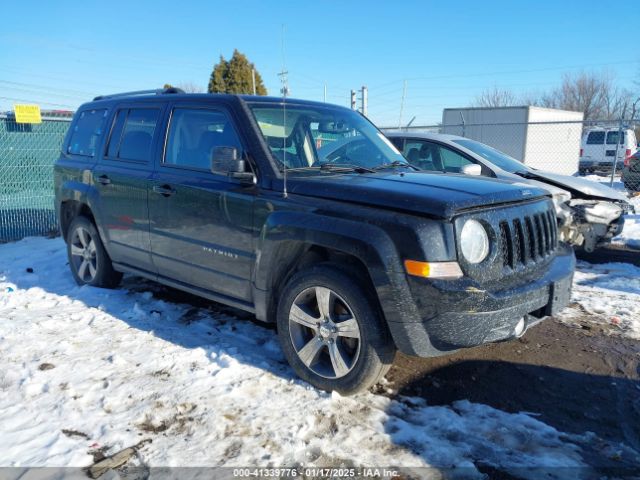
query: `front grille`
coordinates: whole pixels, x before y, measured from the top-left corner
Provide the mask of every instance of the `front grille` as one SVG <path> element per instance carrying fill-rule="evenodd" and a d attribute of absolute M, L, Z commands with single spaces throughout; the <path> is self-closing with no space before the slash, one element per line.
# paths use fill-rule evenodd
<path fill-rule="evenodd" d="M 533 214 L 507 221 L 500 221 L 500 230 L 501 252 L 503 267 L 514 269 L 532 262 L 538 262 L 556 250 L 558 241 L 557 232 L 557 221 L 553 210 Z"/>

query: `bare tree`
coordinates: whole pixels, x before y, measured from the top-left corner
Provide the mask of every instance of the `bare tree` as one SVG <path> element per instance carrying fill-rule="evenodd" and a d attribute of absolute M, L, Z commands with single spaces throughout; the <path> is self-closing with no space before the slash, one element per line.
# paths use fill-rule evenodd
<path fill-rule="evenodd" d="M 606 97 L 611 88 L 611 79 L 607 76 L 583 72 L 575 75 L 569 74 L 564 74 L 561 86 L 542 96 L 541 100 L 542 106 L 567 110 L 583 112 L 585 120 L 604 118 Z"/>
<path fill-rule="evenodd" d="M 604 106 L 605 110 L 604 114 L 604 118 L 609 119 L 631 118 L 635 115 L 634 106 L 634 100 L 632 92 L 626 89 L 621 89 L 617 87 L 613 87 L 609 91 L 605 92 L 604 99 Z"/>
<path fill-rule="evenodd" d="M 177 87 L 181 89 L 186 93 L 205 93 L 205 88 L 198 85 L 193 82 L 182 82 L 177 85 Z"/>
<path fill-rule="evenodd" d="M 613 120 L 629 115 L 633 100 L 632 94 L 629 90 L 616 87 L 614 83 L 614 77 L 606 72 L 598 73 L 581 72 L 577 74 L 564 74 L 561 86 L 540 97 L 535 104 L 544 107 L 583 112 L 585 120 Z"/>
<path fill-rule="evenodd" d="M 477 107 L 501 107 L 514 106 L 519 103 L 517 100 L 515 95 L 509 90 L 494 86 L 494 87 L 486 89 L 479 95 L 475 99 L 472 103 L 472 106 Z"/>

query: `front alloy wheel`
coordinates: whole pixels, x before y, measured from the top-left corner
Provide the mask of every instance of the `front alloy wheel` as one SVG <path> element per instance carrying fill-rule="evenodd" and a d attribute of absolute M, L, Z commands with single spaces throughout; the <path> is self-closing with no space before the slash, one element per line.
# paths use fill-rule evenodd
<path fill-rule="evenodd" d="M 336 391 L 342 394 L 351 394 L 365 390 L 379 381 L 388 370 L 395 355 L 395 347 L 387 326 L 378 306 L 375 292 L 362 276 L 348 271 L 343 267 L 328 262 L 309 267 L 294 274 L 282 289 L 277 310 L 277 323 L 279 340 L 285 357 L 299 377 L 318 388 L 328 391 Z"/>
<path fill-rule="evenodd" d="M 325 287 L 317 286 L 306 289 L 299 294 L 292 304 L 289 314 L 289 330 L 292 343 L 299 358 L 313 373 L 325 378 L 334 379 L 343 377 L 351 371 L 356 363 L 360 353 L 360 330 L 353 312 L 345 300 L 332 290 Z"/>

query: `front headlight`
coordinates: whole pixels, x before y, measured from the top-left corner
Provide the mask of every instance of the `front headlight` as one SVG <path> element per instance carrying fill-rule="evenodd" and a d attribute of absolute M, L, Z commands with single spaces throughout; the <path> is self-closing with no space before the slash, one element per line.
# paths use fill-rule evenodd
<path fill-rule="evenodd" d="M 465 222 L 460 234 L 460 246 L 462 254 L 469 263 L 474 264 L 482 262 L 489 255 L 489 238 L 487 232 L 480 222 L 470 219 Z"/>

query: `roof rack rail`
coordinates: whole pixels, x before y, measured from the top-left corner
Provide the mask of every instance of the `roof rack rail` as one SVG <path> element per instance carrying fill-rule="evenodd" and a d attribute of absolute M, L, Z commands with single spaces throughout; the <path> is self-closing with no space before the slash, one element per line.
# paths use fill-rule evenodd
<path fill-rule="evenodd" d="M 182 89 L 174 87 L 159 89 L 144 90 L 127 92 L 105 95 L 101 95 L 94 97 L 93 101 L 115 98 L 132 96 L 145 95 L 156 94 L 154 95 L 169 94 L 181 94 L 185 93 Z"/>

